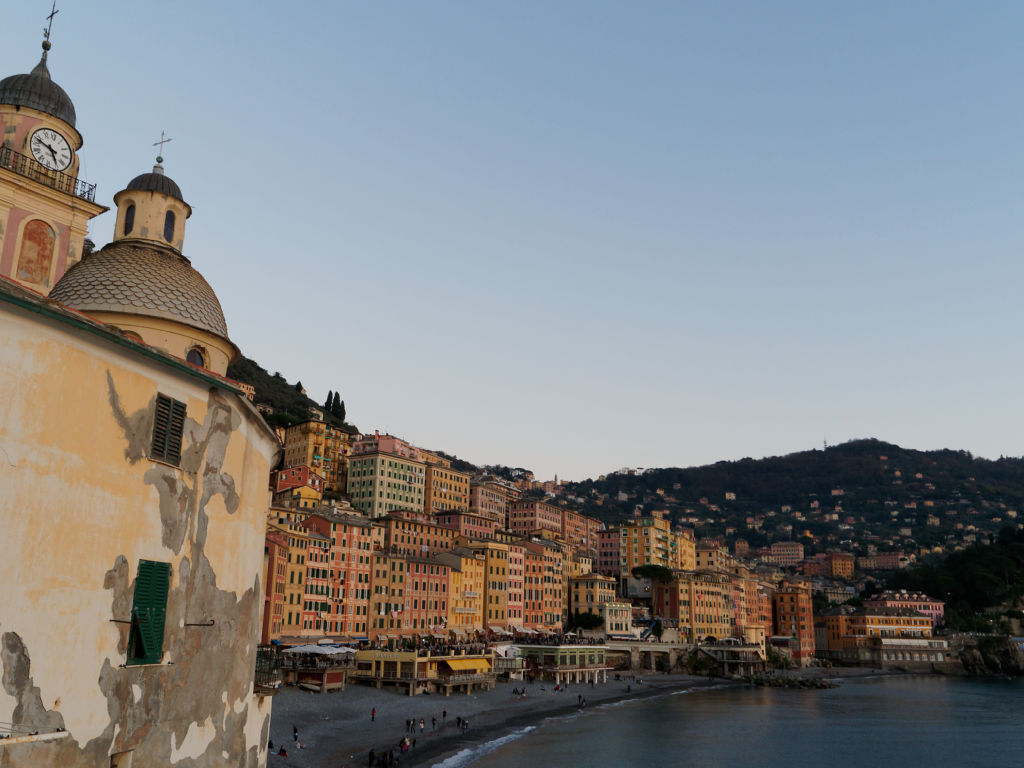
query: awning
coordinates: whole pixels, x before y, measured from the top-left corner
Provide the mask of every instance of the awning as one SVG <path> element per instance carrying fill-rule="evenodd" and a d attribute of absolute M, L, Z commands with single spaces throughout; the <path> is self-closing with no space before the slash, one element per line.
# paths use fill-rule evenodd
<path fill-rule="evenodd" d="M 456 671 L 479 672 L 485 672 L 490 670 L 490 664 L 488 660 L 484 659 L 446 659 L 445 662 L 449 667 Z"/>
<path fill-rule="evenodd" d="M 512 634 L 506 630 L 503 626 L 499 625 L 489 625 L 490 631 L 500 634 L 508 635 Z"/>
<path fill-rule="evenodd" d="M 437 633 L 432 633 L 432 637 L 440 639 L 447 639 L 448 635 L 447 634 Z"/>
<path fill-rule="evenodd" d="M 303 653 L 323 655 L 332 655 L 348 653 L 353 653 L 354 651 L 348 648 L 341 648 L 329 646 L 311 645 L 303 645 L 284 650 L 282 653 Z"/>

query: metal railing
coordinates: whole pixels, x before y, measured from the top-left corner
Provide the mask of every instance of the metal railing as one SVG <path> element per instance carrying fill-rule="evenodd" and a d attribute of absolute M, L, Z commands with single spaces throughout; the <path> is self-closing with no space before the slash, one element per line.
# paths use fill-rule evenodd
<path fill-rule="evenodd" d="M 7 147 L 0 147 L 0 167 L 10 170 L 20 175 L 34 180 L 51 188 L 86 200 L 90 202 L 95 202 L 96 184 L 88 184 L 77 178 L 61 172 L 47 170 L 32 158 L 17 152 Z"/>
<path fill-rule="evenodd" d="M 256 691 L 280 688 L 282 678 L 279 664 L 280 660 L 273 646 L 259 646 L 257 650 L 254 678 Z"/>

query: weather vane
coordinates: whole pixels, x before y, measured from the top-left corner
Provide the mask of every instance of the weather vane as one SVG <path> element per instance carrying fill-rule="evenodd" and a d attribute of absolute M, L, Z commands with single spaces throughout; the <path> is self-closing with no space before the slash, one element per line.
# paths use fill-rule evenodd
<path fill-rule="evenodd" d="M 161 131 L 161 137 L 160 141 L 154 143 L 153 146 L 159 146 L 157 161 L 159 163 L 163 163 L 162 151 L 163 153 L 163 145 L 171 141 L 171 138 L 165 138 L 165 134 L 164 131 Z"/>
<path fill-rule="evenodd" d="M 55 8 L 55 0 L 54 0 L 52 5 L 51 12 L 46 18 L 48 19 L 48 24 L 44 31 L 44 42 L 49 43 L 53 19 L 56 14 L 60 12 Z"/>

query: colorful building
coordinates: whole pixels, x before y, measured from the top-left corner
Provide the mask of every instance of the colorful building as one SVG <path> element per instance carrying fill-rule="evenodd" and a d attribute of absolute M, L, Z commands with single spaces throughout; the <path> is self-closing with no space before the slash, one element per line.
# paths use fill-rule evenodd
<path fill-rule="evenodd" d="M 285 432 L 284 464 L 286 468 L 307 466 L 324 479 L 324 489 L 337 493 L 343 493 L 347 486 L 347 455 L 350 438 L 349 432 L 320 420 L 309 420 L 304 422 L 286 427 Z"/>
<path fill-rule="evenodd" d="M 791 638 L 792 657 L 799 666 L 807 666 L 811 664 L 815 653 L 815 636 L 810 582 L 800 579 L 788 579 L 781 582 L 775 594 L 775 636 Z"/>
<path fill-rule="evenodd" d="M 470 474 L 452 469 L 450 461 L 428 451 L 421 451 L 421 457 L 425 463 L 424 484 L 424 512 L 428 515 L 457 512 L 468 512 L 470 501 Z"/>
<path fill-rule="evenodd" d="M 400 511 L 422 516 L 424 508 L 426 464 L 422 460 L 419 449 L 391 435 L 378 435 L 365 436 L 354 442 L 350 449 L 348 473 L 348 494 L 353 505 L 361 512 L 373 518 L 382 517 L 391 512 Z"/>

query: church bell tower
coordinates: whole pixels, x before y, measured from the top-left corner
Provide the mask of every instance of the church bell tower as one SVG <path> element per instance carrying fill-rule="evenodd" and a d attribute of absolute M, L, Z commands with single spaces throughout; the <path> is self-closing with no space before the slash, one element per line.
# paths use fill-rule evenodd
<path fill-rule="evenodd" d="M 46 60 L 51 47 L 47 26 L 40 62 L 27 74 L 13 75 L 0 80 L 0 274 L 45 295 L 72 265 L 80 260 L 89 220 L 108 210 L 95 202 L 95 187 L 78 178 L 80 163 L 78 153 L 84 142 L 77 129 L 75 109 L 66 92 L 51 79 Z"/>

